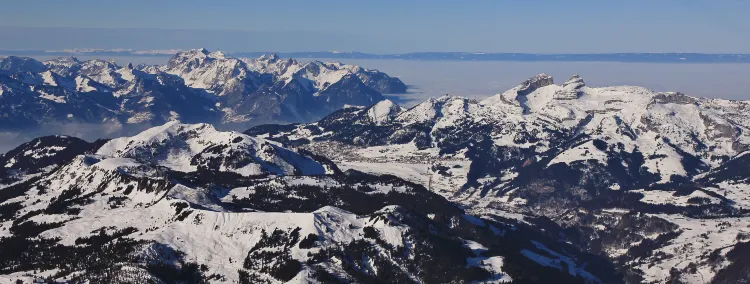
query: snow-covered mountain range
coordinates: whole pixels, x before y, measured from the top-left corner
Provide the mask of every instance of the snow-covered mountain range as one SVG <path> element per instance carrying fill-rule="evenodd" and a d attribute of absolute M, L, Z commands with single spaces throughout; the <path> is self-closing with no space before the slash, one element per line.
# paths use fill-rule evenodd
<path fill-rule="evenodd" d="M 0 280 L 44 278 L 97 282 L 323 283 L 507 283 L 746 283 L 748 276 L 750 242 L 750 166 L 747 101 L 696 98 L 679 93 L 659 93 L 635 86 L 590 88 L 578 75 L 557 86 L 549 75 L 540 74 L 505 92 L 480 101 L 450 96 L 431 99 L 408 109 L 386 99 L 367 107 L 346 107 L 310 124 L 260 125 L 243 132 L 220 132 L 210 125 L 169 122 L 130 137 L 88 142 L 73 137 L 49 136 L 27 142 L 0 157 L 0 252 Z M 147 74 L 179 73 L 181 78 L 220 98 L 236 83 L 215 81 L 217 72 L 196 71 L 182 60 L 166 66 L 133 68 Z M 272 71 L 273 76 L 325 88 L 321 80 L 309 80 L 310 73 L 263 65 L 265 58 L 243 64 Z M 214 66 L 200 70 L 227 70 Z"/>
<path fill-rule="evenodd" d="M 533 230 L 517 220 L 492 220 L 476 217 L 419 184 L 393 176 L 378 176 L 352 170 L 342 171 L 333 162 L 303 149 L 292 149 L 279 143 L 236 132 L 221 132 L 206 124 L 185 124 L 170 122 L 133 136 L 90 143 L 73 137 L 53 136 L 34 139 L 0 157 L 0 283 L 42 279 L 90 283 L 373 283 L 393 280 L 400 283 L 537 282 L 608 282 L 618 279 L 613 267 L 597 256 L 585 253 Z"/>
<path fill-rule="evenodd" d="M 651 282 L 738 283 L 747 280 L 747 249 L 750 232 L 750 187 L 746 165 L 750 143 L 750 102 L 697 98 L 680 93 L 661 93 L 638 87 L 590 87 L 577 75 L 560 85 L 554 84 L 551 76 L 540 74 L 507 91 L 480 101 L 448 96 L 428 100 L 409 109 L 402 108 L 390 101 L 383 101 L 370 107 L 343 109 L 315 123 L 294 125 L 265 125 L 252 128 L 245 133 L 302 148 L 331 159 L 343 169 L 353 169 L 374 174 L 391 174 L 422 185 L 461 206 L 474 215 L 497 220 L 510 218 L 522 221 L 553 238 L 609 260 L 627 283 Z"/>
<path fill-rule="evenodd" d="M 186 122 L 232 123 L 247 123 L 251 121 L 277 121 L 300 122 L 316 120 L 346 105 L 370 105 L 384 99 L 382 93 L 402 93 L 406 91 L 404 83 L 381 72 L 350 65 L 314 61 L 301 63 L 293 59 L 280 59 L 276 54 L 255 59 L 243 59 L 228 57 L 221 52 L 208 52 L 205 48 L 176 53 L 165 66 L 120 66 L 111 61 L 97 60 L 80 61 L 72 56 L 40 62 L 31 58 L 10 56 L 0 60 L 0 129 L 22 129 L 48 123 L 104 123 L 116 125 L 138 124 L 155 125 L 177 119 Z"/>

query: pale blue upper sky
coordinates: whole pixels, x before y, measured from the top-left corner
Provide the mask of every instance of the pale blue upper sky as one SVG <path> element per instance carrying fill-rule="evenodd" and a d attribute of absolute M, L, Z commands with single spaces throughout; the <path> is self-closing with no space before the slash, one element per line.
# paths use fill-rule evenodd
<path fill-rule="evenodd" d="M 152 49 L 205 47 L 230 51 L 302 51 L 347 50 L 378 53 L 396 53 L 418 51 L 463 51 L 553 53 L 668 52 L 750 53 L 750 1 L 734 0 L 643 0 L 625 1 L 593 0 L 481 1 L 403 0 L 353 1 L 349 0 L 209 1 L 131 0 L 127 1 L 35 0 L 31 1 L 4 1 L 0 12 L 0 49 L 119 48 Z"/>

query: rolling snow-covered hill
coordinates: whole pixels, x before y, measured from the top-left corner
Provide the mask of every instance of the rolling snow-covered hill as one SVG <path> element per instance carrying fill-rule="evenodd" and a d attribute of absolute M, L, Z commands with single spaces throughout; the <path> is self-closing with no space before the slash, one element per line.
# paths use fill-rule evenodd
<path fill-rule="evenodd" d="M 206 124 L 185 124 L 171 122 L 132 136 L 90 143 L 76 138 L 59 136 L 42 137 L 23 144 L 0 157 L 0 281 L 12 283 L 42 279 L 91 283 L 374 283 L 389 281 L 403 283 L 529 282 L 534 283 L 617 282 L 621 278 L 604 258 L 586 253 L 539 232 L 519 220 L 477 218 L 424 186 L 390 175 L 373 175 L 353 170 L 343 171 L 329 160 L 305 150 L 236 132 L 221 132 Z M 373 114 L 382 119 L 384 107 Z"/>
<path fill-rule="evenodd" d="M 560 85 L 554 84 L 551 76 L 540 74 L 507 91 L 480 101 L 448 96 L 428 100 L 409 109 L 404 109 L 389 101 L 382 101 L 370 107 L 343 109 L 311 124 L 257 126 L 244 133 L 295 146 L 329 158 L 343 169 L 353 169 L 374 174 L 390 174 L 420 184 L 461 206 L 473 214 L 487 218 L 522 220 L 539 231 L 587 252 L 608 258 L 627 283 L 653 282 L 722 283 L 740 283 L 748 277 L 746 250 L 749 230 L 747 152 L 750 148 L 748 101 L 697 98 L 674 92 L 657 92 L 634 86 L 590 87 L 577 75 Z"/>
<path fill-rule="evenodd" d="M 113 62 L 102 60 L 81 61 L 71 56 L 40 62 L 31 58 L 8 56 L 0 59 L 0 130 L 24 129 L 42 124 L 89 123 L 115 125 L 156 125 L 177 119 L 185 122 L 244 123 L 263 121 L 302 122 L 316 120 L 346 105 L 371 105 L 384 99 L 382 93 L 402 93 L 406 91 L 406 84 L 379 71 L 337 63 L 325 63 L 317 61 L 301 63 L 293 59 L 281 59 L 275 55 L 265 56 L 255 59 L 243 59 L 228 57 L 221 52 L 208 52 L 205 48 L 176 53 L 165 66 L 119 66 Z"/>

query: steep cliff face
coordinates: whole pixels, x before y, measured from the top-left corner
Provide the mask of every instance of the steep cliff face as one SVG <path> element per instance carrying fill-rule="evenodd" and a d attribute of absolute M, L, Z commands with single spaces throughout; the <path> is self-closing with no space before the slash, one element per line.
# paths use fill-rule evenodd
<path fill-rule="evenodd" d="M 525 96 L 531 93 L 540 88 L 548 86 L 554 84 L 552 77 L 546 74 L 540 74 L 523 82 L 516 87 L 517 94 L 521 96 Z"/>

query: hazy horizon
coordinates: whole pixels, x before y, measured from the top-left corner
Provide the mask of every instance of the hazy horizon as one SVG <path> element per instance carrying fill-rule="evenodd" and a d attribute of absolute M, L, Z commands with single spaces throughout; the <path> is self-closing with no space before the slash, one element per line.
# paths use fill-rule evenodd
<path fill-rule="evenodd" d="M 319 1 L 312 5 L 302 0 L 258 2 L 218 2 L 207 5 L 201 1 L 65 1 L 41 0 L 36 1 L 10 1 L 0 12 L 0 49 L 128 48 L 135 49 L 176 49 L 200 46 L 213 50 L 238 51 L 269 50 L 281 52 L 335 50 L 377 53 L 398 53 L 428 51 L 563 53 L 660 52 L 750 53 L 750 39 L 746 35 L 750 23 L 745 11 L 750 10 L 750 1 L 727 1 L 713 2 L 696 0 L 620 1 L 481 1 L 475 5 L 451 1 L 400 1 L 388 0 L 373 2 Z"/>

